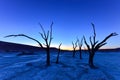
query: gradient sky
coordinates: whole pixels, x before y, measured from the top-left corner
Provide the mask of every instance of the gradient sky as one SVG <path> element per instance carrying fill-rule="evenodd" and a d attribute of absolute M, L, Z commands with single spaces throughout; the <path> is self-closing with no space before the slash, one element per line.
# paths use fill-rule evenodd
<path fill-rule="evenodd" d="M 26 38 L 21 37 L 13 38 L 2 38 L 5 36 L 11 34 L 16 34 L 23 33 L 37 39 L 42 43 L 44 42 L 39 34 L 40 31 L 41 33 L 41 29 L 38 23 L 40 22 L 44 27 L 47 30 L 49 30 L 49 26 L 53 20 L 54 23 L 53 28 L 53 37 L 52 46 L 54 46 L 58 47 L 58 44 L 63 43 L 62 47 L 64 48 L 68 48 L 72 47 L 72 46 L 71 42 L 76 40 L 76 36 L 77 37 L 81 39 L 84 34 L 88 40 L 89 36 L 93 35 L 92 30 L 91 22 L 95 23 L 96 28 L 97 38 L 100 42 L 103 39 L 112 32 L 116 32 L 120 34 L 120 0 L 0 0 L 0 40 L 3 41 L 14 42 L 18 43 L 34 45 L 39 45 L 36 43 Z M 111 48 L 120 47 L 120 37 L 119 35 L 114 37 L 113 37 L 108 40 L 108 44 L 102 48 Z"/>

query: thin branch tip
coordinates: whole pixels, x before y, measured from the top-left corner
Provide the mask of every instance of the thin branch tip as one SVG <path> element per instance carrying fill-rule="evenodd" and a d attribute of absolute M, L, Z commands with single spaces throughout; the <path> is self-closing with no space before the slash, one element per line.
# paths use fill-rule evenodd
<path fill-rule="evenodd" d="M 111 34 L 114 36 L 120 35 L 115 32 Z"/>

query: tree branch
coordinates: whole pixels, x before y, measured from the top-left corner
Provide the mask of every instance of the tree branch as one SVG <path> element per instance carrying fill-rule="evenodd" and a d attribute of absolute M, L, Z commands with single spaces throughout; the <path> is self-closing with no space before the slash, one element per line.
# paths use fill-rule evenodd
<path fill-rule="evenodd" d="M 90 53 L 90 47 L 86 41 L 85 36 L 83 36 L 84 42 L 86 45 Z"/>
<path fill-rule="evenodd" d="M 103 46 L 102 44 L 106 45 L 105 44 L 106 42 L 109 38 L 113 36 L 117 36 L 119 34 L 115 33 L 112 33 L 109 35 L 102 41 L 96 45 L 95 50 L 96 50 Z"/>
<path fill-rule="evenodd" d="M 95 25 L 92 23 L 91 22 L 93 29 L 94 33 L 93 40 L 94 46 L 95 44 L 95 40 L 96 36 Z"/>
<path fill-rule="evenodd" d="M 50 26 L 50 36 L 49 45 L 49 47 L 53 38 L 52 35 L 52 31 L 53 21 Z"/>
<path fill-rule="evenodd" d="M 59 45 L 59 50 L 62 44 L 61 42 Z"/>
<path fill-rule="evenodd" d="M 47 37 L 46 34 L 46 33 L 42 25 L 39 23 L 40 26 L 43 32 L 45 39 Z"/>
<path fill-rule="evenodd" d="M 91 39 L 91 35 L 89 39 L 90 41 L 92 48 L 94 45 Z"/>
<path fill-rule="evenodd" d="M 5 36 L 5 38 L 10 37 L 15 37 L 22 36 L 30 39 L 38 43 L 40 46 L 41 47 L 43 48 L 42 44 L 37 40 L 24 34 L 19 34 L 17 35 L 11 35 Z"/>
<path fill-rule="evenodd" d="M 74 50 L 74 43 L 72 41 L 73 48 Z"/>

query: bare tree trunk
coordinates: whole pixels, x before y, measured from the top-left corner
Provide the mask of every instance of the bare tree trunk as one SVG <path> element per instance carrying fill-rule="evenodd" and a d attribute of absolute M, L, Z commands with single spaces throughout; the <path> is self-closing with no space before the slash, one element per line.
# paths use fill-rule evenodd
<path fill-rule="evenodd" d="M 73 49 L 73 59 L 75 56 L 77 46 L 77 42 L 78 42 L 77 40 L 74 44 L 72 41 Z"/>
<path fill-rule="evenodd" d="M 78 45 L 79 47 L 80 59 L 82 59 L 82 49 L 83 41 L 83 37 L 81 40 L 81 43 L 79 39 L 77 39 Z"/>
<path fill-rule="evenodd" d="M 58 64 L 59 63 L 59 59 L 60 49 L 58 52 L 56 63 Z"/>
<path fill-rule="evenodd" d="M 58 53 L 56 61 L 56 64 L 60 63 L 59 62 L 59 58 L 60 52 L 60 48 L 62 44 L 62 42 L 59 46 Z"/>
<path fill-rule="evenodd" d="M 59 48 L 58 53 L 56 62 L 58 65 L 59 61 L 60 50 Z"/>
<path fill-rule="evenodd" d="M 46 52 L 47 52 L 47 56 L 46 61 L 48 67 L 50 64 L 50 51 L 49 47 L 47 47 Z"/>
<path fill-rule="evenodd" d="M 75 57 L 75 54 L 76 52 L 74 48 L 73 53 L 73 57 Z"/>
<path fill-rule="evenodd" d="M 80 55 L 80 59 L 82 59 L 82 52 L 81 47 L 79 51 Z"/>
<path fill-rule="evenodd" d="M 89 56 L 89 66 L 92 68 L 96 68 L 94 65 L 94 61 L 93 63 L 94 59 L 94 53 L 91 53 Z"/>

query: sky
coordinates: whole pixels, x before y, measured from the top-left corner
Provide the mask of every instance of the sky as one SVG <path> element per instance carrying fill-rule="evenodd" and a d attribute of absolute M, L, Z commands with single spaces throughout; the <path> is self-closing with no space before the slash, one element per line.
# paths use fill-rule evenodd
<path fill-rule="evenodd" d="M 53 27 L 53 40 L 51 46 L 54 47 L 58 47 L 59 44 L 62 43 L 62 48 L 65 49 L 71 49 L 72 47 L 72 41 L 75 42 L 77 36 L 80 40 L 81 39 L 83 35 L 84 35 L 89 43 L 89 37 L 93 35 L 93 30 L 91 24 L 91 22 L 95 24 L 96 32 L 97 36 L 96 39 L 100 41 L 102 40 L 108 35 L 113 32 L 118 32 L 116 33 L 120 34 L 120 0 L 0 0 L 0 41 L 3 41 L 12 42 L 25 44 L 38 46 L 38 44 L 37 43 L 33 41 L 23 37 L 11 38 L 4 38 L 4 36 L 11 34 L 18 34 L 22 33 L 37 39 L 38 40 L 42 43 L 44 43 L 44 41 L 41 37 L 39 33 L 40 31 L 41 33 L 41 29 L 38 23 L 41 23 L 46 31 L 49 30 L 50 26 L 51 23 L 54 22 Z M 115 48 L 120 47 L 120 37 L 119 35 L 109 39 L 106 43 L 109 43 L 102 48 Z M 86 45 L 82 46 L 85 47 L 85 46 Z"/>

